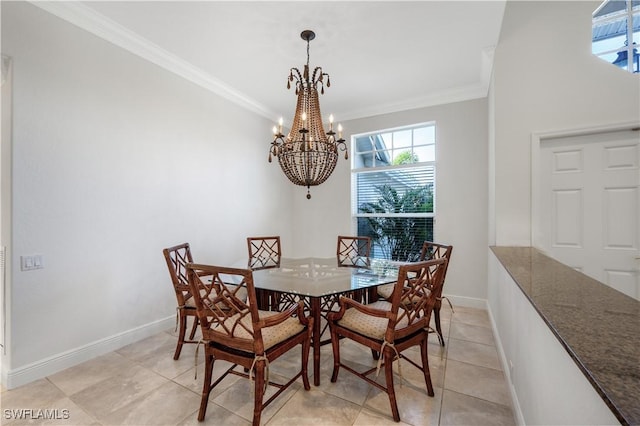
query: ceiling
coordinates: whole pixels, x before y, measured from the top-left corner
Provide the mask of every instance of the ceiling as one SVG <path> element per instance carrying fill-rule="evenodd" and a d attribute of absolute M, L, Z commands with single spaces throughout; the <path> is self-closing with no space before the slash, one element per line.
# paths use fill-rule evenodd
<path fill-rule="evenodd" d="M 486 96 L 493 59 L 493 51 L 498 41 L 506 1 L 320 1 L 226 1 L 131 1 L 45 2 L 33 1 L 36 5 L 187 78 L 268 118 L 291 117 L 295 108 L 294 89 L 287 90 L 286 81 L 291 67 L 303 68 L 306 61 L 306 43 L 299 35 L 304 29 L 312 29 L 317 36 L 310 44 L 310 66 L 320 66 L 331 78 L 331 85 L 320 98 L 323 114 L 333 113 L 337 121 Z"/>

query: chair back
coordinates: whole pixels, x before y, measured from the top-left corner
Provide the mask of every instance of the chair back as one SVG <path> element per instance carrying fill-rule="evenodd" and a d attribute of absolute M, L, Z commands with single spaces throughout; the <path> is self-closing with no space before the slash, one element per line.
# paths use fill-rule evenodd
<path fill-rule="evenodd" d="M 264 348 L 260 331 L 257 325 L 259 321 L 252 271 L 247 269 L 195 264 L 188 264 L 187 268 L 190 289 L 193 295 L 202 330 L 204 340 L 220 344 L 226 347 L 250 353 L 261 353 Z"/>
<path fill-rule="evenodd" d="M 279 267 L 282 253 L 281 250 L 280 236 L 271 236 L 269 237 L 247 237 L 248 254 L 249 258 L 248 263 L 248 267 L 253 270 Z"/>
<path fill-rule="evenodd" d="M 371 238 L 362 236 L 338 236 L 337 243 L 337 251 L 336 251 L 338 266 L 345 266 L 358 267 L 361 266 L 368 266 L 371 248 Z"/>
<path fill-rule="evenodd" d="M 442 244 L 429 241 L 424 241 L 423 245 L 421 250 L 420 261 L 435 259 L 438 259 L 443 257 L 449 259 L 451 255 L 453 247 L 450 245 Z"/>
<path fill-rule="evenodd" d="M 163 249 L 163 253 L 165 258 L 177 299 L 178 307 L 184 307 L 191 296 L 188 280 L 186 265 L 193 262 L 192 255 L 190 249 L 189 243 L 185 243 L 175 246 Z"/>
<path fill-rule="evenodd" d="M 451 257 L 452 252 L 453 248 L 452 245 L 441 244 L 429 241 L 425 241 L 422 248 L 420 258 L 421 261 L 427 260 L 444 258 L 448 260 L 444 270 L 443 277 L 443 286 L 444 282 Z M 439 298 L 442 290 L 440 289 L 440 293 L 436 294 Z"/>
<path fill-rule="evenodd" d="M 420 328 L 425 328 L 429 326 L 431 313 L 436 303 L 438 293 L 441 289 L 448 259 L 443 258 L 405 264 L 399 267 L 398 279 L 391 296 L 391 314 L 384 340 L 391 342 L 413 333 Z"/>

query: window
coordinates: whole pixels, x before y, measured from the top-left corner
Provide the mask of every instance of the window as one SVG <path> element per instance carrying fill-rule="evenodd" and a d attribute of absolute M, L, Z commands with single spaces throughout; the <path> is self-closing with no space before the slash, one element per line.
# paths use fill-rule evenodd
<path fill-rule="evenodd" d="M 425 240 L 433 240 L 433 228 L 435 216 L 435 157 L 436 127 L 434 122 L 407 127 L 380 131 L 375 133 L 356 135 L 352 137 L 352 216 L 359 236 L 368 236 L 372 238 L 372 257 L 403 261 L 416 261 L 419 257 L 422 245 Z"/>
<path fill-rule="evenodd" d="M 640 53 L 638 49 L 640 45 L 640 0 L 606 0 L 594 11 L 592 21 L 592 53 L 605 61 L 634 73 L 638 73 L 640 69 Z M 629 62 L 628 58 L 632 58 Z"/>

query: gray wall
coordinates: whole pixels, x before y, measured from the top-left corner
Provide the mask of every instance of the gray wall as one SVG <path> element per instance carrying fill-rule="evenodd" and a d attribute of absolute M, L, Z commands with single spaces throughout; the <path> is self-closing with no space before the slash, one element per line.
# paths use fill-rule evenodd
<path fill-rule="evenodd" d="M 484 308 L 486 299 L 487 235 L 488 125 L 487 98 L 479 99 L 348 121 L 344 123 L 346 140 L 356 134 L 432 121 L 436 122 L 436 211 L 435 240 L 454 245 L 454 250 L 444 293 L 453 296 L 457 303 Z M 294 224 L 295 233 L 294 238 L 296 250 L 307 250 L 309 255 L 322 255 L 329 256 L 335 254 L 337 235 L 355 233 L 355 226 L 351 221 L 351 203 L 350 196 L 351 180 L 350 161 L 341 160 L 328 181 L 312 193 L 312 200 L 306 200 L 302 191 L 294 196 L 295 211 Z M 320 242 L 311 247 L 306 241 Z"/>

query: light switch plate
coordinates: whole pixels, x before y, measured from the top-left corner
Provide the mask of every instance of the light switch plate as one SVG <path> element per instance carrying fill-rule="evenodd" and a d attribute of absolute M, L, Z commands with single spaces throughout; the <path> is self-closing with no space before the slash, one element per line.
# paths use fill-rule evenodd
<path fill-rule="evenodd" d="M 20 256 L 21 266 L 21 271 L 28 271 L 33 270 L 40 269 L 44 268 L 43 257 L 42 255 L 31 255 L 27 256 Z"/>

